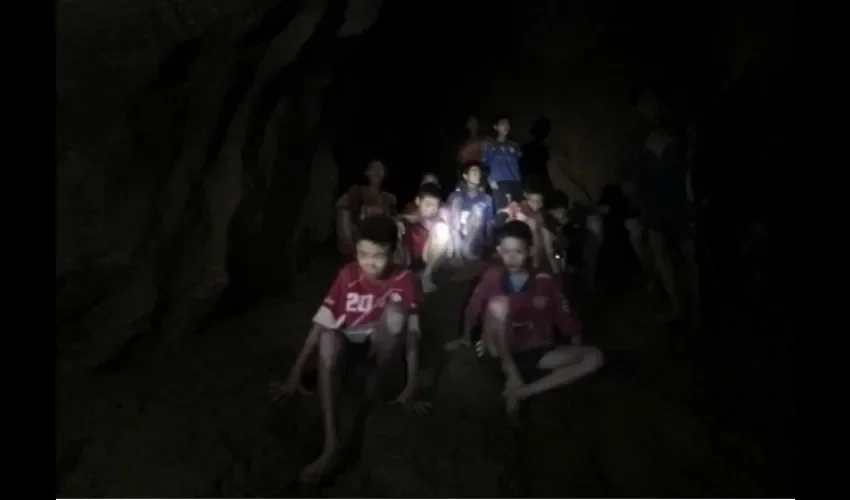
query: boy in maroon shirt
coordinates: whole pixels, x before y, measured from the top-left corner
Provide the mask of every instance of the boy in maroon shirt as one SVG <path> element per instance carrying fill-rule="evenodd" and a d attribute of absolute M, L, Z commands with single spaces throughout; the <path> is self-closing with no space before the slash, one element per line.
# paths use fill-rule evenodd
<path fill-rule="evenodd" d="M 497 233 L 497 249 L 501 263 L 486 271 L 469 301 L 465 311 L 462 343 L 471 344 L 473 327 L 482 319 L 482 336 L 478 353 L 500 359 L 506 379 L 505 394 L 507 413 L 514 413 L 520 401 L 535 395 L 570 383 L 599 369 L 604 362 L 600 349 L 581 345 L 581 324 L 571 312 L 570 306 L 558 289 L 557 283 L 552 275 L 530 266 L 529 252 L 532 242 L 532 234 L 528 225 L 519 221 L 509 221 Z"/>
<path fill-rule="evenodd" d="M 325 437 L 323 451 L 319 458 L 302 471 L 301 480 L 308 482 L 315 481 L 327 473 L 335 462 L 339 449 L 336 425 L 335 403 L 333 382 L 341 354 L 345 353 L 345 364 L 362 364 L 375 362 L 378 376 L 384 375 L 384 370 L 400 342 L 405 346 L 407 369 L 407 383 L 395 402 L 406 404 L 411 402 L 416 388 L 416 376 L 418 372 L 418 346 L 420 331 L 418 313 L 420 294 L 418 285 L 411 271 L 394 265 L 391 260 L 398 238 L 396 222 L 390 216 L 367 216 L 360 224 L 356 244 L 356 261 L 345 265 L 334 280 L 326 297 L 313 318 L 313 325 L 297 358 L 285 382 L 273 387 L 277 399 L 301 392 L 301 374 L 315 348 L 318 352 L 318 387 Z"/>
<path fill-rule="evenodd" d="M 338 247 L 344 255 L 354 256 L 358 226 L 365 217 L 376 215 L 385 215 L 394 216 L 396 212 L 396 197 L 383 189 L 382 185 L 386 175 L 386 168 L 380 160 L 372 160 L 364 172 L 368 181 L 368 185 L 353 185 L 336 203 L 337 214 L 336 221 L 337 225 Z"/>
<path fill-rule="evenodd" d="M 433 280 L 433 274 L 450 254 L 451 236 L 445 218 L 442 214 L 440 186 L 434 183 L 425 183 L 420 186 L 415 202 L 416 206 L 415 212 L 401 214 L 399 218 L 402 223 L 403 234 L 401 240 L 406 264 L 420 276 L 423 291 L 428 294 L 436 289 Z"/>

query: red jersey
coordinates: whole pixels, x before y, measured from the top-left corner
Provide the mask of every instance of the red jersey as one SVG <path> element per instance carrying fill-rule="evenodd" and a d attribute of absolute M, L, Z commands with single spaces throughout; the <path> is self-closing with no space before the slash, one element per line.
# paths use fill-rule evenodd
<path fill-rule="evenodd" d="M 337 330 L 345 330 L 365 327 L 374 324 L 380 320 L 389 301 L 399 303 L 403 309 L 409 313 L 415 312 L 420 302 L 419 289 L 411 272 L 402 268 L 392 269 L 386 278 L 381 280 L 373 280 L 364 276 L 357 263 L 353 262 L 343 267 L 333 282 L 325 299 L 314 317 L 314 322 L 326 328 Z"/>
<path fill-rule="evenodd" d="M 430 231 L 420 222 L 405 222 L 405 233 L 403 237 L 403 244 L 412 259 L 421 259 L 424 252 L 425 245 L 429 237 Z"/>
<path fill-rule="evenodd" d="M 510 303 L 509 319 L 512 325 L 512 333 L 508 343 L 512 351 L 518 352 L 530 349 L 549 346 L 555 343 L 555 332 L 556 328 L 564 338 L 580 334 L 581 323 L 572 313 L 569 303 L 559 291 L 554 278 L 549 274 L 536 269 L 530 269 L 528 280 L 520 291 L 513 291 L 508 271 L 502 265 L 496 265 L 486 271 L 473 292 L 464 313 L 465 325 L 469 326 L 477 321 L 491 298 L 499 296 L 508 296 Z"/>
<path fill-rule="evenodd" d="M 482 143 L 480 139 L 474 138 L 476 139 L 470 139 L 464 142 L 460 148 L 458 154 L 458 160 L 461 165 L 464 165 L 473 162 L 482 162 Z"/>
<path fill-rule="evenodd" d="M 354 218 L 359 221 L 366 217 L 374 215 L 394 215 L 396 210 L 396 199 L 394 195 L 384 191 L 377 195 L 366 186 L 355 185 L 350 188 L 344 198 L 347 198 L 347 206 L 352 212 Z"/>

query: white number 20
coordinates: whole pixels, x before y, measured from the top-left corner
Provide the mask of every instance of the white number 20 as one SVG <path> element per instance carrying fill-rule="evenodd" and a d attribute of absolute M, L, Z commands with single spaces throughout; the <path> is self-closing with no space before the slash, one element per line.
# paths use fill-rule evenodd
<path fill-rule="evenodd" d="M 345 308 L 347 312 L 359 312 L 363 313 L 368 312 L 373 308 L 374 297 L 371 295 L 362 295 L 355 293 L 348 293 L 347 296 Z"/>

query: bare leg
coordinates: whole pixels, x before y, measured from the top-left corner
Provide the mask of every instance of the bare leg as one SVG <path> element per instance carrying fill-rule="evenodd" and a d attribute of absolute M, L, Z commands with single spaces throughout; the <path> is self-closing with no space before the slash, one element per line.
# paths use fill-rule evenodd
<path fill-rule="evenodd" d="M 333 375 L 342 347 L 342 341 L 338 332 L 330 330 L 323 330 L 320 335 L 319 342 L 319 357 L 318 386 L 324 431 L 324 444 L 323 451 L 319 458 L 301 471 L 301 479 L 305 482 L 314 482 L 326 474 L 333 465 L 336 458 L 339 447 L 336 424 L 335 397 L 333 383 Z"/>
<path fill-rule="evenodd" d="M 576 380 L 598 370 L 604 363 L 602 352 L 598 348 L 587 346 L 562 346 L 547 353 L 540 361 L 538 367 L 543 370 L 552 370 L 547 376 L 525 385 L 517 391 L 516 395 L 519 400 L 525 399 L 537 394 L 570 384 Z"/>
<path fill-rule="evenodd" d="M 509 299 L 503 296 L 498 296 L 489 300 L 485 313 L 485 325 L 483 342 L 487 350 L 495 357 L 501 359 L 503 368 L 507 381 L 505 393 L 506 405 L 506 412 L 510 415 L 515 415 L 519 401 L 514 386 L 520 386 L 523 382 L 510 350 L 509 341 L 510 332 Z"/>
<path fill-rule="evenodd" d="M 423 251 L 423 259 L 426 265 L 422 275 L 423 292 L 428 293 L 435 289 L 432 277 L 434 272 L 439 266 L 449 255 L 451 239 L 451 235 L 447 224 L 441 222 L 434 224 L 430 231 L 428 240 Z"/>
<path fill-rule="evenodd" d="M 663 234 L 659 231 L 655 230 L 651 230 L 649 234 L 650 246 L 655 268 L 657 271 L 662 285 L 670 303 L 672 309 L 671 313 L 674 318 L 677 317 L 680 311 L 680 303 L 676 285 L 673 267 Z"/>

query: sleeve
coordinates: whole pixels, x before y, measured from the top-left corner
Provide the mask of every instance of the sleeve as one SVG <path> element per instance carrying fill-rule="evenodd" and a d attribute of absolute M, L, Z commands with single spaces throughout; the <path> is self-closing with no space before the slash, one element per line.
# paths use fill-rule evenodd
<path fill-rule="evenodd" d="M 551 321 L 558 329 L 563 337 L 570 337 L 581 334 L 582 324 L 574 314 L 568 301 L 558 288 L 554 279 L 550 277 L 548 281 L 547 289 L 548 301 L 550 305 L 549 311 L 552 316 Z"/>
<path fill-rule="evenodd" d="M 325 328 L 332 329 L 338 329 L 345 323 L 345 291 L 348 284 L 348 279 L 346 271 L 347 268 L 343 268 L 332 283 L 328 292 L 313 319 L 314 323 Z"/>
<path fill-rule="evenodd" d="M 338 209 L 352 209 L 355 205 L 359 203 L 360 191 L 357 186 L 352 186 L 337 200 L 336 207 Z"/>
<path fill-rule="evenodd" d="M 493 271 L 486 271 L 476 286 L 470 298 L 467 303 L 463 316 L 465 329 L 472 327 L 478 320 L 487 302 L 492 295 L 492 289 Z"/>

